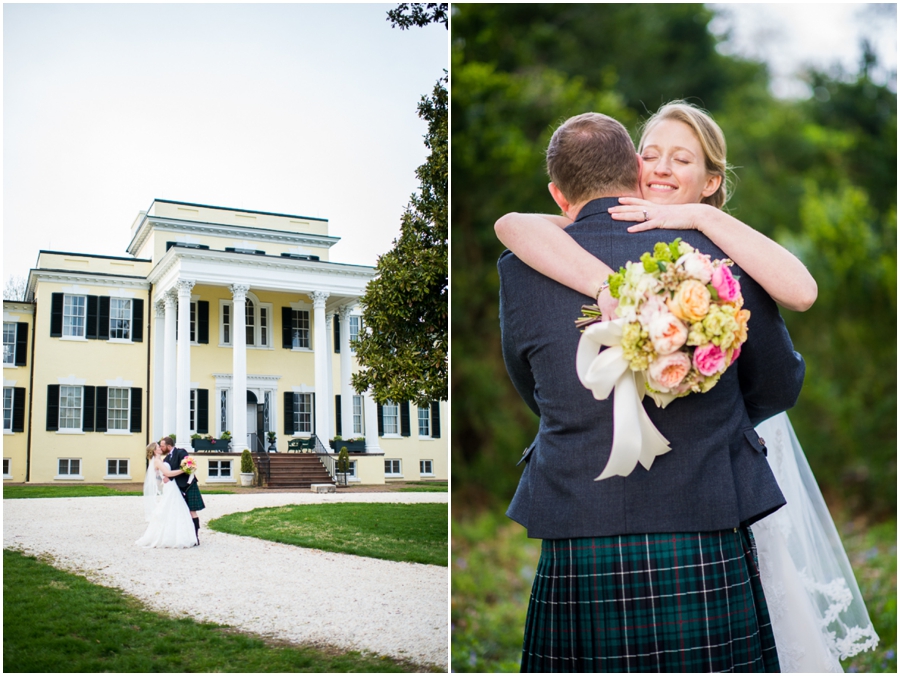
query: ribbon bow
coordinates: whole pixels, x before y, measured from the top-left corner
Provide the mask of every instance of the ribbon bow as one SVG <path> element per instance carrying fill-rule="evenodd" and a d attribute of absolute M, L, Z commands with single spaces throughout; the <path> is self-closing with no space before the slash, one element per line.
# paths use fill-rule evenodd
<path fill-rule="evenodd" d="M 627 320 L 620 318 L 616 320 L 592 324 L 583 331 L 576 353 L 576 371 L 583 385 L 592 392 L 595 399 L 606 400 L 614 390 L 616 395 L 613 402 L 613 445 L 607 465 L 595 481 L 617 476 L 628 476 L 639 462 L 649 471 L 656 457 L 671 450 L 669 443 L 653 424 L 641 403 L 644 396 L 650 395 L 660 407 L 664 407 L 673 400 L 674 396 L 647 392 L 642 374 L 631 370 L 629 363 L 623 358 L 622 335 Z"/>

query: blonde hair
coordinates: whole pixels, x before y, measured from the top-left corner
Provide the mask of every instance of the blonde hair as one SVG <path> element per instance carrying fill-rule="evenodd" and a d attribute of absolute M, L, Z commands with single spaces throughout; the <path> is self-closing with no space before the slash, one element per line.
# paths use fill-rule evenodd
<path fill-rule="evenodd" d="M 658 123 L 665 120 L 671 120 L 681 122 L 689 126 L 698 140 L 704 153 L 706 169 L 709 175 L 722 177 L 719 187 L 712 195 L 703 198 L 701 202 L 722 209 L 727 202 L 732 185 L 730 173 L 731 169 L 726 160 L 726 142 L 722 130 L 707 112 L 694 105 L 682 100 L 676 100 L 664 105 L 643 124 L 638 152 L 642 153 L 646 137 L 651 129 Z"/>
<path fill-rule="evenodd" d="M 152 459 L 158 446 L 157 442 L 151 442 L 147 447 L 147 459 L 150 460 Z"/>

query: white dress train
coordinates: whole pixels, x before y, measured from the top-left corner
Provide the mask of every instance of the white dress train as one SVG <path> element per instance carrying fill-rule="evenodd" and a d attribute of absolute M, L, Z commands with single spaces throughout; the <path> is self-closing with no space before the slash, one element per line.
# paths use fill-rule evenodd
<path fill-rule="evenodd" d="M 838 533 L 787 415 L 782 413 L 756 427 L 768 450 L 768 460 L 787 502 L 785 506 L 752 526 L 759 556 L 761 580 L 766 596 L 782 673 L 831 673 L 844 671 L 838 661 L 876 647 L 879 640 L 872 624 Z"/>
<path fill-rule="evenodd" d="M 189 548 L 197 545 L 196 531 L 188 507 L 175 482 L 170 481 L 162 485 L 161 493 L 158 498 L 154 496 L 156 503 L 149 518 L 149 524 L 143 535 L 136 541 L 136 545 L 148 548 Z M 149 503 L 148 492 L 154 489 L 155 478 L 152 483 L 145 479 L 145 508 Z M 151 466 L 148 470 L 148 474 L 152 471 Z"/>

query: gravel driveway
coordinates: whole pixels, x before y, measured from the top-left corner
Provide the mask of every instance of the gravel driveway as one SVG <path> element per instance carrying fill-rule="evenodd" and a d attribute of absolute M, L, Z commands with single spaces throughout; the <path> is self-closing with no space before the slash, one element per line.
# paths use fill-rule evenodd
<path fill-rule="evenodd" d="M 144 531 L 142 496 L 35 499 L 3 500 L 4 547 L 35 555 L 51 555 L 57 567 L 83 574 L 93 582 L 119 589 L 144 601 L 152 610 L 229 625 L 245 631 L 293 642 L 369 651 L 448 669 L 448 608 L 449 576 L 447 567 L 386 561 L 308 549 L 211 531 L 204 526 L 209 520 L 230 513 L 289 504 L 318 504 L 340 502 L 447 503 L 448 493 L 365 493 L 334 495 L 303 493 L 204 495 L 207 508 L 201 512 L 200 547 L 183 550 L 138 548 L 133 544 Z M 177 569 L 195 585 L 190 594 L 166 589 L 162 581 Z"/>

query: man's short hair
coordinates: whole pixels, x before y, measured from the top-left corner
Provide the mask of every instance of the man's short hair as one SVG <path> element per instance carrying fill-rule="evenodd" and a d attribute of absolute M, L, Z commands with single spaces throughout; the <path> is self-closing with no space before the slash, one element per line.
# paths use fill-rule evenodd
<path fill-rule="evenodd" d="M 634 145 L 623 125 L 609 116 L 597 113 L 585 113 L 568 119 L 554 132 L 547 150 L 547 170 L 551 180 L 571 204 L 578 204 L 597 197 L 615 195 L 633 192 L 638 187 L 639 169 Z"/>
<path fill-rule="evenodd" d="M 162 442 L 166 444 L 166 446 L 170 448 L 174 447 L 175 443 L 173 439 L 170 437 L 166 436 L 161 439 Z"/>

